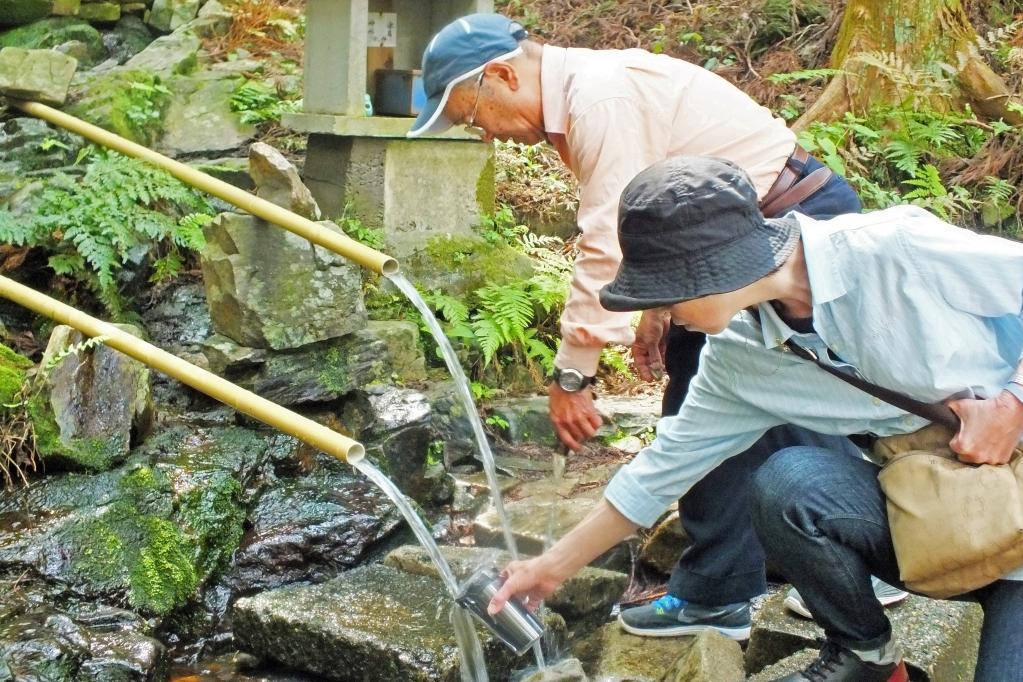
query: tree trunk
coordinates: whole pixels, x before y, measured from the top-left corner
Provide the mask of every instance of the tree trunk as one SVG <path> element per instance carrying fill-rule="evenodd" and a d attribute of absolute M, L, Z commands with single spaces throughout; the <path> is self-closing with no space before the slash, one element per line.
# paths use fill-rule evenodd
<path fill-rule="evenodd" d="M 975 30 L 964 12 L 961 0 L 848 0 L 830 64 L 840 71 L 815 102 L 792 127 L 801 131 L 814 121 L 835 120 L 848 111 L 860 114 L 879 104 L 927 104 L 939 111 L 969 104 L 979 115 L 992 119 L 1000 118 L 1015 125 L 1023 125 L 1023 115 L 1007 105 L 1021 100 L 987 64 L 980 53 Z"/>

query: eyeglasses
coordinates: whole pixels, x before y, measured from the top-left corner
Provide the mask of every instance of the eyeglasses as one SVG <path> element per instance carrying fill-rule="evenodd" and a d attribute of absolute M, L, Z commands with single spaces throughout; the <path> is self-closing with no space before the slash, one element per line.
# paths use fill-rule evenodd
<path fill-rule="evenodd" d="M 482 83 L 486 74 L 485 71 L 481 71 L 476 81 L 476 91 L 474 103 L 471 113 L 464 125 L 465 132 L 475 136 L 482 137 L 486 136 L 486 131 L 482 128 L 476 125 L 475 121 L 478 109 L 479 102 Z"/>

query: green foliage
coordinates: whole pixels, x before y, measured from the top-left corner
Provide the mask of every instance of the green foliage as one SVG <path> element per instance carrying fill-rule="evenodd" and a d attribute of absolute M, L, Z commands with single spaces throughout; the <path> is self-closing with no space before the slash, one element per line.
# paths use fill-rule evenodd
<path fill-rule="evenodd" d="M 840 69 L 826 68 L 813 69 L 778 73 L 768 76 L 766 80 L 778 84 L 787 84 L 795 82 L 806 81 L 812 82 L 829 78 L 834 75 L 840 73 Z"/>
<path fill-rule="evenodd" d="M 365 227 L 360 219 L 351 215 L 352 210 L 350 205 L 346 205 L 342 215 L 335 221 L 348 236 L 358 241 L 375 250 L 382 250 L 385 246 L 385 239 L 383 230 Z"/>
<path fill-rule="evenodd" d="M 425 465 L 428 469 L 443 463 L 443 459 L 445 450 L 445 442 L 442 440 L 434 440 L 429 443 L 427 448 Z"/>
<path fill-rule="evenodd" d="M 58 173 L 36 199 L 32 209 L 15 214 L 7 209 L 0 209 L 0 242 L 41 248 L 50 254 L 48 264 L 55 273 L 83 282 L 93 291 L 111 314 L 119 318 L 125 317 L 125 305 L 120 294 L 118 276 L 127 267 L 153 267 L 156 278 L 172 276 L 178 272 L 185 252 L 203 248 L 202 226 L 210 219 L 211 207 L 200 195 L 162 171 L 112 152 L 96 151 L 90 155 L 82 177 L 76 178 L 66 173 Z"/>
<path fill-rule="evenodd" d="M 510 206 L 503 205 L 492 215 L 484 216 L 479 226 L 477 226 L 477 231 L 488 243 L 516 245 L 518 239 L 528 232 L 528 227 L 518 223 Z"/>
<path fill-rule="evenodd" d="M 1020 231 L 1020 216 L 1012 209 L 1023 197 L 1015 184 L 1003 178 L 990 176 L 968 183 L 955 181 L 956 176 L 942 168 L 954 168 L 965 161 L 979 158 L 990 145 L 996 142 L 1012 145 L 1023 144 L 1020 130 L 999 121 L 989 124 L 978 120 L 970 110 L 941 112 L 935 111 L 915 101 L 899 106 L 878 107 L 862 117 L 848 112 L 840 121 L 814 123 L 799 136 L 800 143 L 834 170 L 846 176 L 868 208 L 885 208 L 896 204 L 911 203 L 922 206 L 954 223 L 997 229 L 1014 235 Z"/>
<path fill-rule="evenodd" d="M 273 86 L 262 81 L 246 80 L 235 89 L 231 96 L 230 103 L 232 111 L 237 112 L 242 123 L 259 125 L 267 123 L 279 123 L 283 114 L 299 111 L 302 105 L 301 99 L 291 99 L 283 98 Z"/>

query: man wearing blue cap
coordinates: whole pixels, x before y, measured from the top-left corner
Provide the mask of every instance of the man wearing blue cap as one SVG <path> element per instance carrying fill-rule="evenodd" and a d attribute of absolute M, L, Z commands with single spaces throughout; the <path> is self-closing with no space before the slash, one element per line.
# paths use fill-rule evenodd
<path fill-rule="evenodd" d="M 669 379 L 662 407 L 664 416 L 677 413 L 696 369 L 704 334 L 670 326 L 662 312 L 647 312 L 634 334 L 629 313 L 613 313 L 600 306 L 598 290 L 613 278 L 622 256 L 616 235 L 616 211 L 622 190 L 637 173 L 655 162 L 680 154 L 724 157 L 750 174 L 764 213 L 772 216 L 793 209 L 818 218 L 861 210 L 858 199 L 847 183 L 799 148 L 786 124 L 721 77 L 687 62 L 638 50 L 567 49 L 529 41 L 522 26 L 498 14 L 475 14 L 455 20 L 432 38 L 423 55 L 423 78 L 428 101 L 408 134 L 412 137 L 437 133 L 459 123 L 483 137 L 530 144 L 550 142 L 579 181 L 578 248 L 570 294 L 561 319 L 562 338 L 549 391 L 550 416 L 560 439 L 574 451 L 601 426 L 591 388 L 602 348 L 609 343 L 631 344 L 637 371 L 646 380 L 658 378 L 666 367 Z M 738 640 L 749 636 L 749 600 L 766 590 L 763 553 L 751 528 L 748 501 L 750 475 L 759 463 L 782 445 L 833 441 L 806 431 L 783 426 L 770 432 L 744 456 L 731 458 L 694 487 L 681 502 L 681 521 L 691 542 L 673 572 L 667 596 L 650 605 L 626 610 L 620 618 L 623 628 L 640 635 L 673 636 L 712 628 Z M 887 604 L 906 595 L 878 582 L 879 593 Z M 786 603 L 800 614 L 809 615 L 797 592 Z M 841 443 L 848 453 L 858 453 L 849 442 Z"/>

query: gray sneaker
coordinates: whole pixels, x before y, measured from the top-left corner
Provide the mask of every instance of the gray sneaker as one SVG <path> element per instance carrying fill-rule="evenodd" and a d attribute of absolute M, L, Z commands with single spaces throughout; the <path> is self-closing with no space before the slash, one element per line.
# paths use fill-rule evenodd
<path fill-rule="evenodd" d="M 908 597 L 909 593 L 882 581 L 876 577 L 872 577 L 871 580 L 874 593 L 880 603 L 885 606 L 901 602 Z M 782 604 L 789 610 L 805 618 L 812 619 L 812 616 L 801 596 L 795 588 L 790 588 Z"/>
<path fill-rule="evenodd" d="M 714 630 L 733 640 L 744 641 L 750 637 L 751 621 L 748 601 L 720 606 L 704 606 L 690 603 L 668 594 L 649 604 L 624 610 L 619 615 L 619 622 L 625 631 L 635 635 L 658 637 L 693 635 L 708 630 Z"/>

